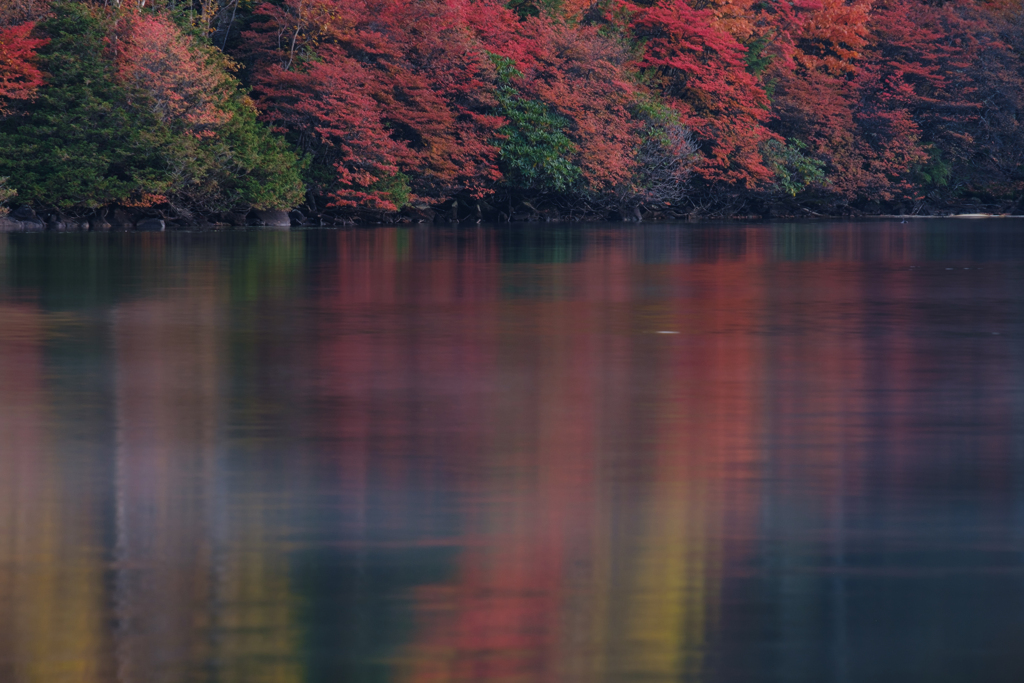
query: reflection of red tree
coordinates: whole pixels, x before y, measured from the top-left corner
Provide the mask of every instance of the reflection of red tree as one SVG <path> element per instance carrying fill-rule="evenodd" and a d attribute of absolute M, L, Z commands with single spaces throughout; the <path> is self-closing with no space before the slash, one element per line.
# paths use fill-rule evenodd
<path fill-rule="evenodd" d="M 564 640 L 566 615 L 574 592 L 591 590 L 596 496 L 595 486 L 601 468 L 602 432 L 600 421 L 608 395 L 602 391 L 601 357 L 623 344 L 624 336 L 608 343 L 606 333 L 614 321 L 603 305 L 609 292 L 621 291 L 623 282 L 607 277 L 610 272 L 627 273 L 622 253 L 610 250 L 580 264 L 514 266 L 517 277 L 547 286 L 568 288 L 569 296 L 523 308 L 513 301 L 496 302 L 501 335 L 491 373 L 493 385 L 503 388 L 488 407 L 489 440 L 474 466 L 477 502 L 472 507 L 472 538 L 481 540 L 464 550 L 455 584 L 423 588 L 416 596 L 424 607 L 421 637 L 413 647 L 413 669 L 407 672 L 411 680 L 565 680 L 572 677 L 574 646 Z M 566 282 L 558 282 L 559 273 L 569 271 Z M 591 291 L 584 284 L 598 284 Z"/>
<path fill-rule="evenodd" d="M 731 571 L 755 559 L 766 497 L 785 496 L 783 510 L 800 510 L 803 518 L 778 521 L 797 539 L 831 534 L 843 518 L 842 498 L 863 487 L 864 448 L 848 441 L 862 426 L 871 361 L 865 338 L 867 289 L 880 275 L 843 263 L 867 255 L 861 232 L 831 234 L 807 262 L 776 261 L 777 235 L 758 227 L 709 239 L 697 262 L 632 268 L 628 242 L 611 234 L 594 238 L 580 264 L 514 266 L 518 280 L 559 294 L 554 300 L 519 308 L 514 300 L 499 303 L 497 349 L 491 383 L 504 389 L 488 407 L 492 436 L 472 468 L 478 501 L 455 580 L 418 589 L 412 598 L 418 612 L 418 636 L 402 657 L 405 681 L 525 680 L 592 680 L 600 676 L 674 679 L 699 673 L 708 644 L 722 624 L 719 593 Z M 871 246 L 895 262 L 916 250 L 911 232 L 888 228 Z M 885 365 L 909 385 L 920 381 L 902 369 L 914 358 L 909 339 L 887 339 Z M 876 284 L 900 302 L 912 298 L 913 285 L 898 271 Z M 639 304 L 628 302 L 643 291 L 665 292 Z"/>
<path fill-rule="evenodd" d="M 42 341 L 45 335 L 45 326 L 41 311 L 34 305 L 3 304 L 0 314 L 3 324 L 0 328 L 0 343 L 4 344 L 0 358 L 0 419 L 0 442 L 4 447 L 3 465 L 18 469 L 9 471 L 0 481 L 12 483 L 21 479 L 17 472 L 23 467 L 31 467 L 35 458 L 46 450 L 40 402 L 44 399 L 42 381 Z M 20 486 L 15 486 L 10 492 L 13 496 L 19 488 L 32 488 L 33 480 L 22 480 Z M 29 471 L 23 471 L 25 475 L 32 476 Z M 4 501 L 12 501 L 6 495 Z"/>
<path fill-rule="evenodd" d="M 486 377 L 494 337 L 493 316 L 486 302 L 494 302 L 497 282 L 485 269 L 471 266 L 455 246 L 433 250 L 429 262 L 411 259 L 412 238 L 427 236 L 411 229 L 342 232 L 337 235 L 339 268 L 321 271 L 309 334 L 311 359 L 318 374 L 311 381 L 312 409 L 303 425 L 314 442 L 336 444 L 335 449 L 326 453 L 344 491 L 342 518 L 358 536 L 367 533 L 367 506 L 373 505 L 376 515 L 372 532 L 381 540 L 426 536 L 434 541 L 452 533 L 440 520 L 427 518 L 411 507 L 415 494 L 432 495 L 458 488 L 468 464 L 457 460 L 457 454 L 479 452 L 481 445 L 477 437 L 487 386 L 481 378 Z M 473 248 L 490 249 L 478 232 Z"/>
<path fill-rule="evenodd" d="M 490 407 L 491 442 L 474 465 L 477 500 L 471 534 L 455 582 L 420 588 L 414 596 L 419 609 L 419 636 L 406 653 L 406 680 L 592 680 L 606 671 L 652 674 L 651 667 L 688 667 L 673 654 L 687 638 L 700 638 L 705 609 L 702 571 L 706 571 L 700 524 L 706 520 L 671 518 L 699 508 L 687 494 L 694 488 L 679 468 L 691 453 L 670 440 L 679 436 L 665 405 L 679 405 L 671 378 L 659 375 L 674 353 L 668 338 L 650 334 L 666 324 L 660 302 L 638 309 L 629 303 L 636 292 L 652 286 L 670 286 L 660 274 L 648 280 L 632 267 L 629 241 L 614 233 L 596 236 L 583 263 L 513 266 L 517 280 L 560 295 L 553 300 L 522 307 L 512 300 L 496 304 L 501 333 L 491 384 L 503 388 Z M 657 267 L 646 272 L 669 273 Z"/>
<path fill-rule="evenodd" d="M 841 556 L 844 500 L 870 489 L 887 506 L 927 474 L 948 477 L 943 458 L 963 460 L 938 427 L 914 421 L 966 409 L 998 426 L 1011 424 L 1006 385 L 1016 375 L 975 377 L 979 364 L 930 351 L 951 348 L 905 331 L 936 323 L 929 302 L 973 306 L 977 290 L 958 288 L 956 276 L 1009 287 L 1003 275 L 939 269 L 912 273 L 907 259 L 922 252 L 917 233 L 896 225 L 787 236 L 787 229 L 741 228 L 692 235 L 691 263 L 637 264 L 632 231 L 587 232 L 580 263 L 497 263 L 501 244 L 489 230 L 445 234 L 407 229 L 353 230 L 312 237 L 337 247 L 337 265 L 310 265 L 311 299 L 266 298 L 234 309 L 244 334 L 225 333 L 219 264 L 193 260 L 175 286 L 121 303 L 112 310 L 117 428 L 118 561 L 106 565 L 95 498 L 61 455 L 61 399 L 47 384 L 44 349 L 65 314 L 45 314 L 33 304 L 0 304 L 0 609 L 0 662 L 38 671 L 73 660 L 87 680 L 105 680 L 115 658 L 125 676 L 215 657 L 224 681 L 302 680 L 300 589 L 290 584 L 287 540 L 297 537 L 275 514 L 313 514 L 338 526 L 333 536 L 365 547 L 447 545 L 461 550 L 451 574 L 403 595 L 414 612 L 413 638 L 397 652 L 398 678 L 409 681 L 682 679 L 699 676 L 712 640 L 730 628 L 728 582 L 757 560 L 765 537 L 776 544 L 771 557 L 822 562 L 824 540 Z M 1006 490 L 1006 428 L 978 438 L 986 456 L 967 474 L 994 496 Z M 235 437 L 245 455 L 275 460 L 234 469 L 227 485 L 212 465 L 225 423 L 253 430 Z M 242 364 L 268 383 L 240 391 L 230 416 L 223 415 L 227 338 L 233 354 L 257 351 Z M 338 493 L 339 511 L 311 510 L 310 491 Z M 286 305 L 291 326 L 254 324 L 261 336 L 250 337 L 246 314 L 280 320 Z M 108 642 L 111 601 L 128 628 Z M 280 474 L 323 479 L 321 487 L 275 479 Z M 808 589 L 783 596 L 784 601 L 820 600 Z M 813 628 L 817 618 L 794 616 L 795 628 Z M 268 440 L 265 418 L 285 421 Z M 963 386 L 987 389 L 964 404 Z M 806 605 L 786 603 L 789 614 L 815 612 Z M 794 245 L 814 246 L 802 256 L 783 253 Z M 937 445 L 923 463 L 922 437 Z M 271 247 L 301 243 L 275 234 Z M 267 292 L 280 293 L 282 267 Z M 282 250 L 277 266 L 300 252 Z"/>

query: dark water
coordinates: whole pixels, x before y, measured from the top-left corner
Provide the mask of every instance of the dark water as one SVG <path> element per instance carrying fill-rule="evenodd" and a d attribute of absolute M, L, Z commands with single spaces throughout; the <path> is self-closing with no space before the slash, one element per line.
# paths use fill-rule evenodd
<path fill-rule="evenodd" d="M 656 682 L 1019 682 L 1024 672 L 1024 222 L 935 221 L 917 223 L 446 229 L 411 228 L 209 234 L 0 234 L 0 681 L 13 683 Z"/>

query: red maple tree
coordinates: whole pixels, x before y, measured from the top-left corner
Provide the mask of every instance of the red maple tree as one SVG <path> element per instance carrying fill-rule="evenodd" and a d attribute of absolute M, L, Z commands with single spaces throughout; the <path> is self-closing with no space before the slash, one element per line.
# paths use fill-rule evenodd
<path fill-rule="evenodd" d="M 707 181 L 728 183 L 752 188 L 771 178 L 772 172 L 764 163 L 760 152 L 763 143 L 776 137 L 765 125 L 771 116 L 768 99 L 762 84 L 747 68 L 747 49 L 727 30 L 720 25 L 711 9 L 695 9 L 682 0 L 660 0 L 652 6 L 644 7 L 628 2 L 620 2 L 631 35 L 643 48 L 636 66 L 646 77 L 649 84 L 664 97 L 678 113 L 681 123 L 692 130 L 701 146 L 696 172 Z"/>
<path fill-rule="evenodd" d="M 229 85 L 224 81 L 223 71 L 212 68 L 207 62 L 214 56 L 201 52 L 189 36 L 183 34 L 171 20 L 159 15 L 129 15 L 122 18 L 120 30 L 122 36 L 117 43 L 117 73 L 120 80 L 145 97 L 153 111 L 164 121 L 183 126 L 190 133 L 198 137 L 211 136 L 215 128 L 228 120 L 229 116 L 221 107 L 229 96 Z"/>
<path fill-rule="evenodd" d="M 4 111 L 5 101 L 31 99 L 44 81 L 44 76 L 35 63 L 37 50 L 48 42 L 48 40 L 30 37 L 34 27 L 34 22 L 28 22 L 0 29 L 0 114 Z"/>
<path fill-rule="evenodd" d="M 256 60 L 256 95 L 269 120 L 298 136 L 306 150 L 333 165 L 338 174 L 329 192 L 337 206 L 365 205 L 368 209 L 395 210 L 397 199 L 441 201 L 461 191 L 481 196 L 498 177 L 497 151 L 490 143 L 503 120 L 488 113 L 494 102 L 490 95 L 491 65 L 476 44 L 462 6 L 438 1 L 416 2 L 341 0 L 292 0 L 284 5 L 263 5 L 258 10 L 266 19 L 246 34 L 250 59 Z M 400 186 L 408 182 L 406 197 Z"/>

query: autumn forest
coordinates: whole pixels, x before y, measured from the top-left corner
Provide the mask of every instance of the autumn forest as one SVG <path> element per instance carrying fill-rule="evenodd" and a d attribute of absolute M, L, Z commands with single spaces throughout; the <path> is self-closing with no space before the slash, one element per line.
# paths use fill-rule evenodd
<path fill-rule="evenodd" d="M 137 1 L 5 0 L 0 1 L 0 198 L 3 209 L 83 217 L 119 211 L 180 221 L 244 223 L 249 212 L 292 209 L 292 219 L 322 224 L 438 220 L 483 221 L 607 218 L 628 220 L 731 215 L 780 216 L 1023 212 L 1024 193 L 1024 9 L 1020 0 L 601 0 L 254 0 Z"/>

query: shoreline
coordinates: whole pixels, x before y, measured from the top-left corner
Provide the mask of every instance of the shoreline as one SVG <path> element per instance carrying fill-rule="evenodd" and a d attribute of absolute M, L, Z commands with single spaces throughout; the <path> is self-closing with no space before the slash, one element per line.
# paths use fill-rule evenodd
<path fill-rule="evenodd" d="M 575 224 L 584 225 L 595 222 L 608 223 L 664 225 L 679 224 L 753 222 L 768 224 L 797 222 L 812 223 L 827 221 L 846 221 L 899 220 L 904 223 L 916 220 L 953 219 L 968 220 L 1001 219 L 1024 219 L 1023 214 L 995 214 L 968 213 L 960 214 L 918 216 L 887 214 L 852 216 L 848 215 L 778 216 L 767 218 L 759 216 L 747 216 L 671 219 L 655 219 L 636 221 L 597 221 L 527 220 L 496 222 L 492 221 L 433 221 L 349 222 L 333 225 L 317 225 L 292 220 L 289 225 L 280 224 L 254 223 L 243 225 L 224 222 L 209 222 L 186 224 L 169 224 L 162 219 L 144 218 L 132 224 L 98 227 L 83 219 L 66 219 L 59 221 L 44 222 L 38 219 L 21 220 L 7 216 L 0 217 L 0 233 L 74 233 L 95 232 L 99 233 L 172 232 L 210 232 L 240 230 L 258 230 L 287 231 L 295 229 L 340 229 L 356 227 L 434 226 L 441 227 L 471 227 L 476 225 L 499 226 L 528 226 L 557 224 L 570 225 Z"/>

